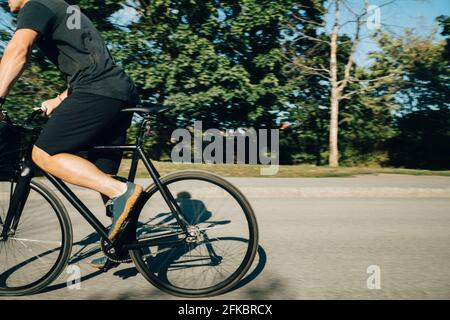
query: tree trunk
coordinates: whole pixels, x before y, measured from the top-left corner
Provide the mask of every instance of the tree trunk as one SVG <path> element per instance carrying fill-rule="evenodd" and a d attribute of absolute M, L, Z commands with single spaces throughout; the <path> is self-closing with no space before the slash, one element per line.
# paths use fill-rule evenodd
<path fill-rule="evenodd" d="M 339 30 L 340 10 L 339 6 L 341 1 L 337 0 L 335 2 L 335 18 L 330 41 L 330 82 L 331 86 L 330 105 L 330 118 L 329 141 L 329 167 L 339 167 L 338 139 L 338 119 L 340 95 L 340 89 L 338 85 L 337 50 L 337 39 Z"/>
<path fill-rule="evenodd" d="M 329 144 L 329 167 L 338 167 L 339 165 L 338 139 L 338 125 L 339 103 L 339 89 L 334 87 L 332 89 L 330 103 L 331 103 L 330 118 Z"/>

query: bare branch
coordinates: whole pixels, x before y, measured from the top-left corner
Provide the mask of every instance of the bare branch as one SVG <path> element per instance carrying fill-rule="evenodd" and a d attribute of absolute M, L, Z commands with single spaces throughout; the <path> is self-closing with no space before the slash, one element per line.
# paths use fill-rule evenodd
<path fill-rule="evenodd" d="M 379 86 L 375 86 L 371 87 L 359 88 L 358 90 L 354 90 L 349 92 L 345 94 L 340 97 L 340 100 L 347 100 L 351 98 L 353 96 L 357 94 L 362 94 L 366 92 L 374 90 L 374 89 Z"/>
<path fill-rule="evenodd" d="M 361 15 L 357 13 L 352 9 L 351 5 L 348 4 L 346 0 L 342 0 L 342 2 L 348 11 L 350 11 L 355 17 L 359 17 Z"/>
<path fill-rule="evenodd" d="M 324 67 L 323 64 L 319 64 L 319 65 L 321 68 L 323 70 L 329 73 L 330 71 L 330 70 Z"/>
<path fill-rule="evenodd" d="M 298 39 L 294 40 L 294 42 L 300 41 L 300 39 L 305 38 L 310 40 L 319 42 L 324 43 L 329 45 L 330 43 L 331 42 L 322 39 L 307 35 L 301 32 L 298 32 L 299 36 Z"/>
<path fill-rule="evenodd" d="M 340 99 L 341 100 L 346 100 L 350 99 L 353 95 L 358 94 L 364 93 L 362 92 L 366 90 L 355 90 L 353 91 L 352 91 L 346 94 L 341 96 Z"/>
<path fill-rule="evenodd" d="M 396 0 L 391 0 L 389 1 L 388 1 L 382 4 L 378 5 L 376 5 L 380 8 L 385 7 L 383 6 L 387 6 L 396 2 Z"/>
<path fill-rule="evenodd" d="M 398 74 L 395 73 L 390 75 L 376 78 L 365 81 L 366 80 L 361 80 L 361 82 L 365 82 L 370 84 L 366 86 L 349 92 L 348 92 L 340 97 L 341 100 L 348 99 L 349 99 L 356 94 L 362 94 L 376 89 L 385 84 L 386 84 L 386 81 L 382 81 L 387 79 L 392 78 Z"/>
<path fill-rule="evenodd" d="M 292 16 L 297 20 L 317 26 L 321 27 L 325 27 L 326 24 L 324 20 L 322 23 L 321 23 L 306 19 L 303 18 L 295 14 L 291 13 Z"/>
<path fill-rule="evenodd" d="M 357 21 L 358 21 L 356 26 L 355 37 L 348 59 L 344 72 L 344 78 L 341 82 L 339 86 L 339 90 L 342 91 L 347 85 L 350 78 L 350 73 L 353 66 L 354 60 L 354 56 L 356 52 L 358 45 L 359 45 L 361 29 L 362 25 L 361 19 L 367 14 L 368 8 L 369 5 L 368 0 L 364 0 L 365 5 L 364 12 L 360 15 L 358 16 Z"/>
<path fill-rule="evenodd" d="M 376 78 L 368 79 L 349 79 L 349 83 L 365 83 L 376 82 L 387 79 L 391 78 L 397 75 L 397 73 L 393 73 L 389 75 Z"/>
<path fill-rule="evenodd" d="M 304 71 L 309 75 L 317 75 L 322 77 L 328 80 L 329 82 L 329 70 L 325 68 L 324 68 L 322 64 L 318 65 L 321 66 L 318 68 L 309 66 L 301 61 L 306 59 L 304 58 L 306 57 L 298 57 L 297 59 L 290 51 L 289 56 L 283 53 L 282 55 L 284 59 L 285 59 L 290 62 L 292 66 L 296 69 Z M 290 58 L 293 57 L 294 56 L 294 58 Z"/>
<path fill-rule="evenodd" d="M 318 76 L 324 79 L 328 82 L 329 80 L 329 76 L 319 72 L 307 71 L 307 73 L 306 74 L 302 74 L 302 75 L 294 79 L 298 79 L 301 78 L 305 76 Z"/>
<path fill-rule="evenodd" d="M 325 40 L 315 37 L 308 35 L 300 31 L 295 31 L 296 35 L 296 36 L 294 37 L 298 39 L 294 39 L 293 42 L 296 42 L 303 38 L 309 39 L 310 40 L 324 43 L 329 44 L 329 42 Z M 295 26 L 294 26 L 290 23 L 289 22 L 288 27 L 292 30 L 296 30 Z"/>
<path fill-rule="evenodd" d="M 297 67 L 305 69 L 309 71 L 318 72 L 326 72 L 324 73 L 329 74 L 329 69 L 323 68 L 318 68 L 307 66 L 306 64 L 296 61 L 294 61 L 293 64 Z"/>

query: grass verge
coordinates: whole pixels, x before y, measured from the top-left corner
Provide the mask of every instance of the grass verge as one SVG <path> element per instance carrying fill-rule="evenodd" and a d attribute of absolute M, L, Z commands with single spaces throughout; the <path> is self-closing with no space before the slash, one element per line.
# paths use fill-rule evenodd
<path fill-rule="evenodd" d="M 288 166 L 284 165 L 279 167 L 277 175 L 265 176 L 261 175 L 261 169 L 267 166 L 255 165 L 197 164 L 174 164 L 170 162 L 165 162 L 153 161 L 155 166 L 162 176 L 178 170 L 192 169 L 209 171 L 222 176 L 231 177 L 291 177 L 348 177 L 357 175 L 372 174 L 395 174 L 418 175 L 450 176 L 450 170 L 446 171 L 419 170 L 413 169 L 392 168 L 370 167 L 346 167 L 332 168 L 325 166 L 301 165 Z M 123 159 L 119 175 L 126 176 L 131 163 L 131 159 Z M 143 164 L 140 161 L 137 174 L 137 178 L 148 177 L 148 174 Z"/>

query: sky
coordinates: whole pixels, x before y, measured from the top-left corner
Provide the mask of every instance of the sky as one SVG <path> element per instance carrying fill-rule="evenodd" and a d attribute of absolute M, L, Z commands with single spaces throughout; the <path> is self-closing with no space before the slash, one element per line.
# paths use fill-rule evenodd
<path fill-rule="evenodd" d="M 419 35 L 426 36 L 432 32 L 433 28 L 437 28 L 438 24 L 435 20 L 440 15 L 450 15 L 450 0 L 396 0 L 394 3 L 382 6 L 392 0 L 369 0 L 369 5 L 376 5 L 380 7 L 380 13 L 381 31 L 385 30 L 400 35 L 405 28 L 414 28 Z M 368 52 L 378 49 L 373 40 L 367 37 L 370 32 L 365 25 L 363 32 L 363 40 L 359 47 L 356 57 L 357 63 L 361 65 L 368 65 L 370 62 L 367 57 Z M 362 0 L 345 0 L 356 10 L 361 7 Z M 346 8 L 342 14 L 342 21 L 349 20 L 352 16 Z M 353 33 L 355 25 L 348 24 L 343 29 L 344 32 Z M 327 19 L 328 25 L 333 21 L 332 16 L 328 15 Z M 438 33 L 437 39 L 442 38 Z M 442 29 L 438 29 L 439 34 Z"/>
<path fill-rule="evenodd" d="M 397 0 L 393 3 L 385 6 L 381 5 L 391 1 L 392 0 L 369 0 L 369 4 L 380 6 L 380 20 L 382 28 L 397 34 L 401 34 L 404 28 L 413 28 L 417 29 L 419 34 L 428 35 L 436 25 L 435 18 L 440 15 L 450 15 L 450 0 Z M 369 30 L 366 28 L 363 32 L 364 38 L 358 50 L 356 57 L 357 64 L 366 65 L 371 62 L 366 58 L 368 53 L 377 49 L 376 45 L 373 41 L 367 37 Z M 122 10 L 114 16 L 122 24 L 126 24 L 126 21 L 135 18 L 133 12 L 129 10 Z M 357 11 L 360 7 L 364 0 L 344 0 L 350 5 L 352 9 Z M 5 16 L 5 13 L 0 11 L 0 29 L 2 24 L 9 23 L 9 19 Z M 342 16 L 342 21 L 348 20 L 352 16 L 344 6 Z M 354 25 L 348 24 L 341 30 L 344 32 L 353 32 Z M 326 19 L 330 24 L 333 18 L 329 14 Z"/>

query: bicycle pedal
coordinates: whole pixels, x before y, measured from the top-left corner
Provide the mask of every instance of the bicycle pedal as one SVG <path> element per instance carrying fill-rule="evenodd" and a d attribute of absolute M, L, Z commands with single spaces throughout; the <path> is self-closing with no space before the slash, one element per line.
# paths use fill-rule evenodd
<path fill-rule="evenodd" d="M 118 267 L 120 264 L 120 263 L 112 261 L 108 259 L 106 263 L 103 267 L 103 268 L 99 269 L 102 270 L 104 272 L 106 272 L 110 270 L 111 269 Z"/>

